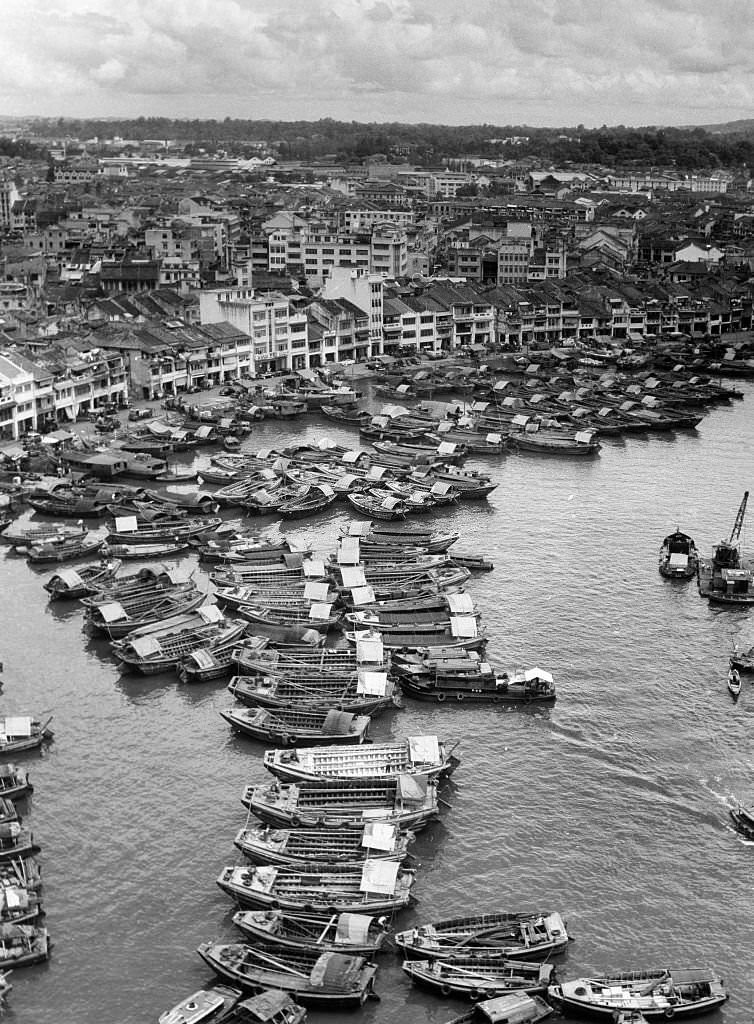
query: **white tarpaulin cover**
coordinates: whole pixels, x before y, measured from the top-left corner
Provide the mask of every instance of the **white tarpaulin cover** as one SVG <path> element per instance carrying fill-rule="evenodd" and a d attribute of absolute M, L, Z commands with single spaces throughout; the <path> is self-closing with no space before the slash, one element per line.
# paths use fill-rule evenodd
<path fill-rule="evenodd" d="M 335 944 L 346 947 L 363 944 L 368 941 L 369 931 L 373 919 L 369 916 L 350 913 L 343 913 L 338 918 L 336 929 Z"/>
<path fill-rule="evenodd" d="M 376 860 L 367 860 L 364 864 L 360 886 L 361 891 L 367 893 L 376 893 L 390 895 L 394 893 L 400 864 L 397 862 L 378 859 Z"/>
<path fill-rule="evenodd" d="M 368 536 L 372 528 L 372 521 L 359 521 L 349 523 L 347 529 L 347 536 L 354 537 L 361 537 Z"/>
<path fill-rule="evenodd" d="M 498 433 L 488 433 L 486 437 L 487 442 L 493 444 L 500 444 L 502 440 L 502 436 Z"/>
<path fill-rule="evenodd" d="M 381 639 L 357 639 L 356 644 L 356 654 L 357 662 L 361 664 L 383 664 L 384 652 L 383 644 Z"/>
<path fill-rule="evenodd" d="M 454 425 L 447 421 L 443 421 L 438 424 L 438 433 L 446 433 L 452 429 L 453 426 Z"/>
<path fill-rule="evenodd" d="M 337 558 L 339 565 L 357 565 L 360 560 L 360 551 L 359 538 L 349 536 L 341 538 Z"/>
<path fill-rule="evenodd" d="M 472 616 L 451 616 L 450 623 L 451 635 L 455 637 L 471 639 L 477 637 L 477 620 Z"/>
<path fill-rule="evenodd" d="M 83 584 L 83 581 L 80 575 L 73 569 L 67 568 L 59 570 L 58 577 L 67 587 L 72 588 Z"/>
<path fill-rule="evenodd" d="M 368 584 L 362 566 L 341 566 L 342 584 L 344 588 L 364 587 Z"/>
<path fill-rule="evenodd" d="M 223 619 L 223 613 L 217 605 L 213 604 L 209 604 L 197 609 L 199 615 L 205 623 L 209 624 L 221 622 Z"/>
<path fill-rule="evenodd" d="M 385 696 L 387 688 L 387 672 L 379 672 L 359 670 L 358 674 L 357 693 L 361 695 L 378 696 Z"/>
<path fill-rule="evenodd" d="M 329 584 L 325 582 L 310 581 L 305 584 L 304 591 L 304 599 L 311 601 L 326 601 L 329 590 Z"/>
<path fill-rule="evenodd" d="M 118 602 L 110 602 L 99 606 L 99 611 L 102 618 L 105 623 L 109 623 L 127 618 L 129 617 L 122 605 Z"/>
<path fill-rule="evenodd" d="M 454 454 L 457 450 L 457 446 L 455 443 L 443 441 L 438 445 L 437 450 L 440 455 L 450 455 Z"/>
<path fill-rule="evenodd" d="M 523 674 L 526 681 L 530 681 L 538 679 L 550 683 L 554 682 L 551 674 L 545 670 L 542 670 L 538 668 L 533 668 L 525 671 Z"/>
<path fill-rule="evenodd" d="M 325 569 L 324 562 L 321 560 L 310 559 L 303 562 L 304 576 L 309 579 L 325 576 Z"/>
<path fill-rule="evenodd" d="M 468 593 L 462 592 L 463 593 L 448 594 L 446 598 L 451 613 L 455 615 L 472 614 L 474 610 L 474 603 L 472 597 Z"/>
<path fill-rule="evenodd" d="M 593 433 L 590 431 L 581 431 L 575 434 L 575 440 L 579 443 L 587 444 L 591 442 L 593 438 Z"/>
<path fill-rule="evenodd" d="M 351 595 L 352 601 L 355 607 L 374 604 L 376 597 L 373 588 L 369 586 L 351 588 Z"/>
<path fill-rule="evenodd" d="M 117 533 L 137 531 L 138 527 L 137 516 L 134 516 L 115 517 L 115 529 Z"/>
<path fill-rule="evenodd" d="M 31 736 L 31 729 L 32 719 L 28 716 L 10 716 L 0 721 L 0 730 L 5 736 L 22 737 L 27 737 Z"/>
<path fill-rule="evenodd" d="M 410 761 L 415 764 L 439 764 L 441 760 L 438 740 L 436 736 L 426 735 L 424 736 L 412 736 L 408 738 Z"/>
<path fill-rule="evenodd" d="M 396 826 L 380 822 L 369 822 L 364 827 L 361 843 L 362 847 L 389 852 L 395 849 L 396 831 Z"/>
<path fill-rule="evenodd" d="M 388 471 L 387 467 L 374 465 L 369 468 L 366 478 L 372 480 L 380 480 Z"/>
<path fill-rule="evenodd" d="M 669 565 L 676 568 L 686 568 L 688 565 L 688 554 L 680 552 L 670 554 Z"/>
<path fill-rule="evenodd" d="M 140 657 L 146 657 L 153 654 L 159 654 L 162 649 L 160 644 L 156 638 L 148 636 L 138 637 L 129 642 L 133 651 Z"/>
<path fill-rule="evenodd" d="M 329 618 L 332 607 L 332 604 L 316 602 L 311 605 L 309 613 L 309 619 L 325 620 Z"/>

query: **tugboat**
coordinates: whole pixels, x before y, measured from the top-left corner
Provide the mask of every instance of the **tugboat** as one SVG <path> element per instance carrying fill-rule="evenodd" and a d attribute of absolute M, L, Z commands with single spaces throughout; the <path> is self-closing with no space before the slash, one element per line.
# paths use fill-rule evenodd
<path fill-rule="evenodd" d="M 698 552 L 694 540 L 677 528 L 675 532 L 665 537 L 660 550 L 658 567 L 661 575 L 666 578 L 687 580 L 696 576 L 699 562 Z"/>
<path fill-rule="evenodd" d="M 700 559 L 697 577 L 699 593 L 711 602 L 724 605 L 754 605 L 754 570 L 751 564 L 744 561 L 740 549 L 740 537 L 743 526 L 749 491 L 743 495 L 729 539 L 721 541 L 713 550 L 712 558 L 708 560 Z"/>

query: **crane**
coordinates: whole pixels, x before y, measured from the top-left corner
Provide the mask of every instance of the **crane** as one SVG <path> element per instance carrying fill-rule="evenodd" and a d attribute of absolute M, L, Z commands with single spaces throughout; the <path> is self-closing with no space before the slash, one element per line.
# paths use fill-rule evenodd
<path fill-rule="evenodd" d="M 743 523 L 748 500 L 749 492 L 746 490 L 738 510 L 734 524 L 728 543 L 730 545 L 734 545 L 738 542 L 743 527 Z"/>

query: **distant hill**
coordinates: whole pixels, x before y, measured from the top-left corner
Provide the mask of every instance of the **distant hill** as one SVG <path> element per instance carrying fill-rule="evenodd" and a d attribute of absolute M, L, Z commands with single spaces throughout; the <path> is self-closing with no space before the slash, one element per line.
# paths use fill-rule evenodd
<path fill-rule="evenodd" d="M 701 129 L 711 134 L 724 135 L 736 135 L 749 136 L 754 135 L 754 118 L 742 119 L 723 123 L 699 125 Z"/>

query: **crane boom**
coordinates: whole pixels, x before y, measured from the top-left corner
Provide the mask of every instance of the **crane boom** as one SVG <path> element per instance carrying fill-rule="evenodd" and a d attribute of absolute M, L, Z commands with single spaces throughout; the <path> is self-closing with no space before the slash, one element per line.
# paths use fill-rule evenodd
<path fill-rule="evenodd" d="M 748 500 L 749 492 L 746 491 L 739 507 L 729 541 L 729 544 L 734 545 L 738 540 L 742 530 L 744 518 Z"/>

